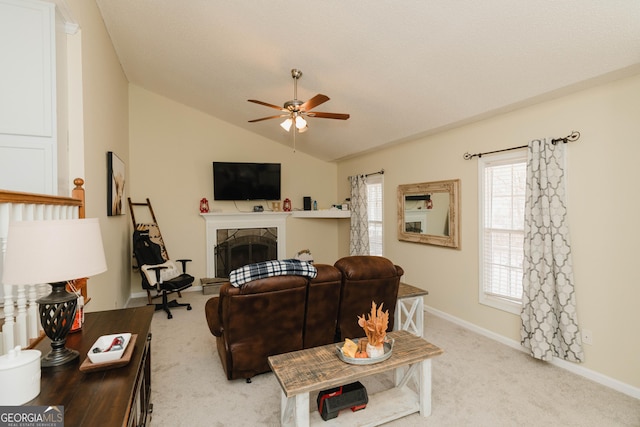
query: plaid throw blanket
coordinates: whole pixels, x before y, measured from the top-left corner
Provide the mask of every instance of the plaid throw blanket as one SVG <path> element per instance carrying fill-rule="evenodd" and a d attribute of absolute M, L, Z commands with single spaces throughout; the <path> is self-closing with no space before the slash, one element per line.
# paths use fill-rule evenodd
<path fill-rule="evenodd" d="M 317 276 L 317 270 L 313 265 L 308 262 L 294 259 L 288 259 L 284 260 L 274 260 L 251 264 L 242 267 L 230 272 L 230 281 L 233 286 L 239 287 L 248 282 L 273 276 L 292 275 L 306 276 L 312 279 Z"/>

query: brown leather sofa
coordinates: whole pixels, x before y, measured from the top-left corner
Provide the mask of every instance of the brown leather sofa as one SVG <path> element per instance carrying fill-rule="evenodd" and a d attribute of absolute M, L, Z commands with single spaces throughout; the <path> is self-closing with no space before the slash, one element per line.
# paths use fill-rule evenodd
<path fill-rule="evenodd" d="M 219 295 L 208 300 L 205 306 L 205 313 L 209 329 L 216 338 L 218 352 L 225 372 L 229 380 L 244 378 L 248 381 L 255 375 L 270 371 L 267 358 L 272 355 L 328 344 L 365 335 L 357 323 L 357 316 L 370 313 L 371 301 L 384 304 L 384 310 L 389 309 L 390 323 L 388 331 L 392 330 L 398 288 L 403 269 L 385 258 L 370 256 L 341 258 L 335 265 L 315 264 L 317 275 L 314 279 L 291 275 L 277 276 L 251 281 L 237 288 L 227 282 L 221 286 Z"/>

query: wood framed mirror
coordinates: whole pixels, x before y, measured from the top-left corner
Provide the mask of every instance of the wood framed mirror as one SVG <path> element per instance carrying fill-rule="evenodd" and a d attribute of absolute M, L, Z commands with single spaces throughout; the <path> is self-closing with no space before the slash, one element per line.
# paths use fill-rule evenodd
<path fill-rule="evenodd" d="M 400 185 L 397 191 L 397 200 L 398 240 L 456 248 L 460 249 L 460 201 L 460 179 Z"/>

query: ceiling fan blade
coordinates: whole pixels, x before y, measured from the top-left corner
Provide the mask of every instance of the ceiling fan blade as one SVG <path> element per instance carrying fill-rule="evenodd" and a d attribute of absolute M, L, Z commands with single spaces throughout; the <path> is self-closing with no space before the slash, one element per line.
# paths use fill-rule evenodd
<path fill-rule="evenodd" d="M 282 111 L 288 111 L 282 107 L 271 104 L 257 100 L 249 99 L 248 102 L 252 102 L 258 104 L 272 108 Z"/>
<path fill-rule="evenodd" d="M 330 99 L 328 96 L 321 94 L 317 94 L 312 98 L 303 103 L 300 107 L 301 112 L 302 111 L 308 111 L 323 103 L 328 101 Z"/>
<path fill-rule="evenodd" d="M 325 118 L 334 119 L 345 120 L 349 119 L 350 115 L 348 114 L 335 113 L 319 112 L 310 112 L 306 114 L 306 115 L 310 117 L 319 118 Z"/>
<path fill-rule="evenodd" d="M 289 114 L 281 114 L 283 115 L 278 115 L 260 118 L 259 119 L 249 120 L 248 122 L 252 123 L 262 121 L 276 118 L 289 117 Z"/>

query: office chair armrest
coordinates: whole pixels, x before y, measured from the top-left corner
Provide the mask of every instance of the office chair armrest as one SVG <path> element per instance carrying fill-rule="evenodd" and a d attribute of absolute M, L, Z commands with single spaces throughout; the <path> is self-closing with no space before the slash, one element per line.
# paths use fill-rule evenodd
<path fill-rule="evenodd" d="M 161 270 L 169 268 L 166 266 L 157 266 L 155 267 L 150 267 L 149 270 L 155 271 L 157 283 L 160 283 L 161 281 Z"/>
<path fill-rule="evenodd" d="M 182 269 L 183 273 L 186 273 L 186 263 L 193 261 L 190 259 L 179 259 L 175 261 L 182 263 L 180 264 L 182 265 Z"/>

